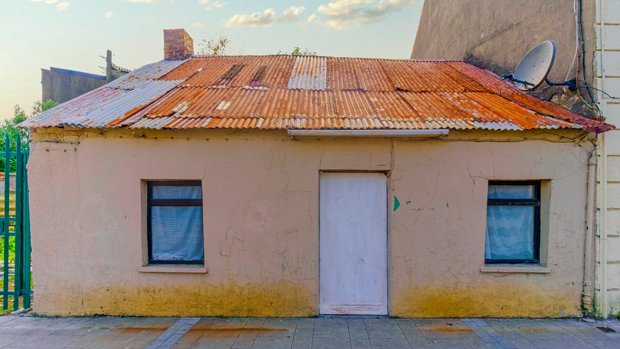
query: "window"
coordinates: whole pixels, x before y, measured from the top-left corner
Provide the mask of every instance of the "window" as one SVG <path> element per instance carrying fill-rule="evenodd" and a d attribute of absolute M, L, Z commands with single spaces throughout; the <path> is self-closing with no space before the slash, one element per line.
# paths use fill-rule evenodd
<path fill-rule="evenodd" d="M 488 193 L 487 220 L 485 251 L 485 263 L 539 263 L 540 257 L 540 182 L 490 182 Z"/>
<path fill-rule="evenodd" d="M 202 198 L 202 190 L 200 181 L 162 181 L 160 182 L 148 182 L 148 225 L 147 229 L 148 239 L 148 258 L 150 264 L 203 264 L 204 258 L 203 231 Z"/>

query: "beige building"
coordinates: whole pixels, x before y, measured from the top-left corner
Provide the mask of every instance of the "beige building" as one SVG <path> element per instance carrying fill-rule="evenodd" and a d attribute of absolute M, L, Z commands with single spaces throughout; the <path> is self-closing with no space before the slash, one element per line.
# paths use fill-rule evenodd
<path fill-rule="evenodd" d="M 620 2 L 613 0 L 584 1 L 578 0 L 541 1 L 537 0 L 426 0 L 412 53 L 412 58 L 433 58 L 464 59 L 478 66 L 490 69 L 499 74 L 511 72 L 528 50 L 544 40 L 554 40 L 557 45 L 556 59 L 550 74 L 551 81 L 562 81 L 577 78 L 580 88 L 578 92 L 558 87 L 545 86 L 529 93 L 562 105 L 576 112 L 596 119 L 603 115 L 612 125 L 620 122 L 620 103 L 617 99 L 620 95 L 620 40 Z M 586 255 L 589 280 L 584 291 L 584 308 L 602 316 L 616 316 L 620 311 L 620 224 L 618 190 L 618 162 L 620 158 L 620 144 L 616 139 L 620 133 L 614 131 L 600 135 L 595 157 L 591 158 L 591 166 L 597 166 L 596 221 L 592 224 L 596 229 L 596 234 L 587 242 L 593 246 Z M 592 87 L 585 89 L 586 82 Z"/>
<path fill-rule="evenodd" d="M 593 167 L 588 165 L 597 135 L 611 127 L 526 95 L 492 74 L 459 61 L 426 62 L 308 56 L 191 56 L 191 40 L 182 30 L 166 31 L 166 60 L 139 69 L 91 93 L 32 118 L 22 125 L 31 128 L 30 187 L 35 313 L 51 315 L 113 314 L 118 315 L 310 316 L 321 314 L 386 314 L 402 317 L 545 317 L 580 315 L 589 222 L 586 212 L 593 207 Z"/>

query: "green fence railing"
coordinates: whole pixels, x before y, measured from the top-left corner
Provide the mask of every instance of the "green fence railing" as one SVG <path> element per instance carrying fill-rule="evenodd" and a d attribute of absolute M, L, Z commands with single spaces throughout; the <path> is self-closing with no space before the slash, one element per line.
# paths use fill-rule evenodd
<path fill-rule="evenodd" d="M 28 151 L 27 142 L 23 143 L 19 135 L 15 136 L 13 151 L 11 145 L 11 140 L 8 135 L 4 138 L 3 151 L 0 155 L 0 159 L 4 162 L 3 198 L 0 213 L 0 259 L 2 275 L 0 279 L 1 286 L 0 295 L 3 311 L 25 309 L 31 308 L 31 255 L 28 196 L 28 186 L 26 165 L 28 158 Z"/>

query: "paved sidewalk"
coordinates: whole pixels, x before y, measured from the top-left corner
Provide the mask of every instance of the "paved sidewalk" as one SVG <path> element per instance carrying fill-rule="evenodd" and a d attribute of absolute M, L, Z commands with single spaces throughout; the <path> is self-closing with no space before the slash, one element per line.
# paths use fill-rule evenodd
<path fill-rule="evenodd" d="M 542 348 L 620 348 L 620 322 L 613 320 L 590 323 L 575 319 L 540 320 L 533 319 L 393 319 L 363 317 L 337 318 L 263 319 L 176 318 L 131 318 L 109 317 L 71 318 L 41 318 L 27 315 L 0 316 L 0 348 L 34 348 L 38 349 L 57 348 L 206 348 L 333 348 L 337 349 L 374 348 Z"/>

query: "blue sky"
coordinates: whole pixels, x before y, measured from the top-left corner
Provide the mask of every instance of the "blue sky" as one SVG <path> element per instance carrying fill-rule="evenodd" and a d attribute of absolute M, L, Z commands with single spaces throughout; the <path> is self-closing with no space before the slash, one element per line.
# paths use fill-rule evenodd
<path fill-rule="evenodd" d="M 0 8 L 0 119 L 13 115 L 13 105 L 18 104 L 29 111 L 33 102 L 41 98 L 40 68 L 58 67 L 100 74 L 106 49 L 113 50 L 115 64 L 132 69 L 163 59 L 163 28 L 185 28 L 194 39 L 196 50 L 200 41 L 226 35 L 230 40 L 229 54 L 270 54 L 289 51 L 296 45 L 322 55 L 400 58 L 408 58 L 412 47 L 423 0 L 328 0 L 294 1 L 202 0 L 1 0 Z"/>

